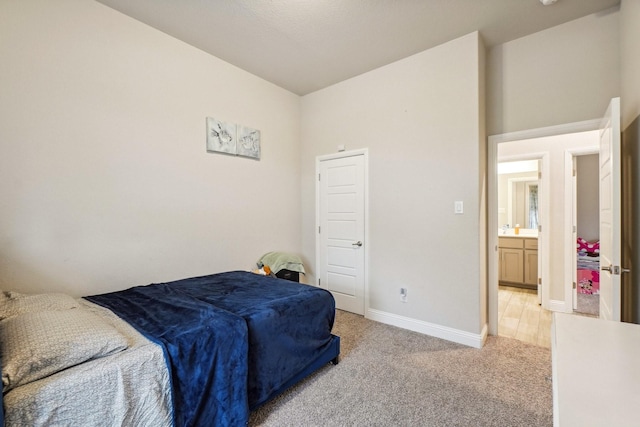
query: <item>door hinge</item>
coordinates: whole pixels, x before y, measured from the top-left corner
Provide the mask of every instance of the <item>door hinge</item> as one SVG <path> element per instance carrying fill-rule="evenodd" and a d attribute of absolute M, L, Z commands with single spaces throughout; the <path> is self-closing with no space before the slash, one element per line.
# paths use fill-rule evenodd
<path fill-rule="evenodd" d="M 318 181 L 321 181 L 321 174 L 318 174 Z"/>
<path fill-rule="evenodd" d="M 573 284 L 573 289 L 576 289 L 577 287 L 577 286 L 576 282 L 573 282 L 572 286 Z"/>
<path fill-rule="evenodd" d="M 321 280 L 322 279 L 318 278 L 318 287 L 321 287 Z"/>
<path fill-rule="evenodd" d="M 538 232 L 542 232 L 542 226 L 540 225 L 538 225 Z"/>
<path fill-rule="evenodd" d="M 318 226 L 318 232 L 320 235 L 321 231 L 321 226 Z"/>
<path fill-rule="evenodd" d="M 542 179 L 542 175 L 540 170 L 538 173 L 538 179 Z"/>
<path fill-rule="evenodd" d="M 577 226 L 574 225 L 572 229 L 573 229 L 573 233 L 576 233 L 577 231 Z"/>
<path fill-rule="evenodd" d="M 541 285 L 542 283 L 542 282 L 541 278 L 538 278 L 538 284 Z"/>

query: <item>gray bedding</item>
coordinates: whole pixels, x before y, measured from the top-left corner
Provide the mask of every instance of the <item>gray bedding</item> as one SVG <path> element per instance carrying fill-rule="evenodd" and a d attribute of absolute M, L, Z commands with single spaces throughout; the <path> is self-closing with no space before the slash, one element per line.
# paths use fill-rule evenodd
<path fill-rule="evenodd" d="M 80 299 L 78 310 L 87 310 L 96 315 L 115 328 L 127 341 L 127 349 L 102 357 L 96 358 L 60 371 L 52 375 L 11 388 L 4 396 L 5 426 L 168 426 L 172 425 L 171 398 L 168 372 L 161 348 L 148 340 L 108 310 Z"/>

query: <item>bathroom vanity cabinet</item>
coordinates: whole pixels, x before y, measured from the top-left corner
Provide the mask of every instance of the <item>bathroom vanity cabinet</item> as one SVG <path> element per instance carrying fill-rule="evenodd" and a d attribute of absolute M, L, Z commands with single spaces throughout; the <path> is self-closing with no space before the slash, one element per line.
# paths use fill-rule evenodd
<path fill-rule="evenodd" d="M 538 280 L 538 241 L 536 237 L 506 236 L 500 236 L 498 240 L 499 242 L 499 283 L 505 285 L 536 289 Z"/>

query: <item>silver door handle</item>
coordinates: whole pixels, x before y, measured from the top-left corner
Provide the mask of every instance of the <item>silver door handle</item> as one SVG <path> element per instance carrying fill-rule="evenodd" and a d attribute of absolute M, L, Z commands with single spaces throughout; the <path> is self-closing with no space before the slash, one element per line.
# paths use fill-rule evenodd
<path fill-rule="evenodd" d="M 352 246 L 356 246 L 360 247 L 364 244 L 360 241 L 357 242 L 353 243 L 352 242 Z"/>
<path fill-rule="evenodd" d="M 632 270 L 618 266 L 608 265 L 610 266 L 602 267 L 601 268 L 602 271 L 607 271 L 615 275 L 619 275 L 623 273 L 628 273 Z"/>

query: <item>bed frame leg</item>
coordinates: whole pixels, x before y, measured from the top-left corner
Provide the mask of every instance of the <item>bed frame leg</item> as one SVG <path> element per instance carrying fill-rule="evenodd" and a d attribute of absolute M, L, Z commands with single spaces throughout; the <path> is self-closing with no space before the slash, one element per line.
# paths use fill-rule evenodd
<path fill-rule="evenodd" d="M 335 358 L 331 360 L 331 362 L 333 365 L 337 365 L 339 362 L 339 356 L 336 356 Z"/>

